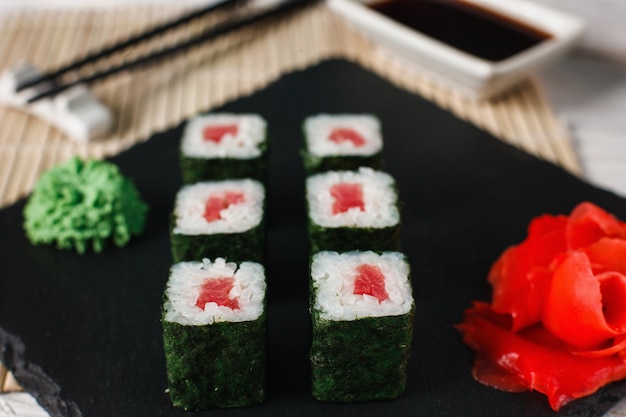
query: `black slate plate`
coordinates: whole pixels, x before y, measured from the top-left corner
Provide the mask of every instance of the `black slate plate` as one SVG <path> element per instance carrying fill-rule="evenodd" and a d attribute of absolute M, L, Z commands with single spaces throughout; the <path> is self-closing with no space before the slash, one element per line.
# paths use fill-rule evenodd
<path fill-rule="evenodd" d="M 161 342 L 160 301 L 170 263 L 167 222 L 180 181 L 177 153 L 179 128 L 165 132 L 113 159 L 136 184 L 152 208 L 145 234 L 126 248 L 82 256 L 48 247 L 33 247 L 26 241 L 20 225 L 23 201 L 0 212 L 0 326 L 20 336 L 26 345 L 26 359 L 42 366 L 62 387 L 62 396 L 75 401 L 85 416 L 294 416 L 535 416 L 554 416 L 543 396 L 534 393 L 508 394 L 476 384 L 470 374 L 471 354 L 453 328 L 473 299 L 488 299 L 490 293 L 485 278 L 489 267 L 505 247 L 523 240 L 529 219 L 541 213 L 568 213 L 578 202 L 589 199 L 626 220 L 626 201 L 586 184 L 558 168 L 519 151 L 416 96 L 400 90 L 375 75 L 346 61 L 329 61 L 300 72 L 290 74 L 255 95 L 231 103 L 218 110 L 238 112 L 258 112 L 268 120 L 272 147 L 268 218 L 269 330 L 269 384 L 267 402 L 259 407 L 186 413 L 172 408 L 166 393 L 164 360 Z M 379 115 L 384 126 L 386 170 L 397 178 L 403 202 L 403 246 L 411 261 L 417 306 L 414 341 L 406 391 L 398 400 L 351 405 L 318 403 L 310 396 L 308 359 L 309 327 L 307 304 L 307 252 L 303 195 L 304 176 L 298 154 L 301 122 L 305 116 L 320 112 L 371 112 Z M 626 390 L 625 384 L 615 384 L 595 395 L 567 406 L 558 415 L 569 416 L 601 416 Z"/>

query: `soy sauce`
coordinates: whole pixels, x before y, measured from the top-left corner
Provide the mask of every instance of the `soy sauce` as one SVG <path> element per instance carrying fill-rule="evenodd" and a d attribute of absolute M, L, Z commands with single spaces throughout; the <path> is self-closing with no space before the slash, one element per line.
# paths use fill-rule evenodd
<path fill-rule="evenodd" d="M 460 0 L 382 0 L 369 4 L 369 7 L 391 18 L 424 34 L 448 44 L 453 47 L 483 59 L 495 62 L 503 60 L 512 56 L 550 38 L 551 35 L 524 23 L 483 8 L 477 5 Z"/>

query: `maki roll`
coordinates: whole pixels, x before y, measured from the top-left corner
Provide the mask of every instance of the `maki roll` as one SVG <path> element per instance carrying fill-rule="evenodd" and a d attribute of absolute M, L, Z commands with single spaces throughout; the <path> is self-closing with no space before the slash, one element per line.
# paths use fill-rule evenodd
<path fill-rule="evenodd" d="M 415 305 L 409 275 L 409 266 L 403 254 L 396 252 L 349 252 L 341 253 L 327 251 L 314 254 L 311 263 L 311 290 L 310 305 L 313 333 L 311 350 L 312 388 L 314 397 L 321 401 L 350 402 L 395 398 L 404 391 L 406 383 L 406 368 L 410 353 Z"/>
<path fill-rule="evenodd" d="M 201 182 L 184 186 L 178 191 L 172 216 L 170 233 L 173 261 L 177 262 L 194 260 L 198 261 L 204 258 L 226 257 L 230 261 L 251 261 L 262 262 L 264 253 L 264 212 L 265 190 L 262 184 L 255 180 L 244 179 L 220 181 Z"/>
<path fill-rule="evenodd" d="M 261 116 L 254 114 L 213 113 L 197 117 L 189 120 L 184 129 L 181 140 L 180 157 L 183 183 L 187 184 L 201 181 L 242 178 L 252 178 L 264 182 L 266 178 L 268 142 L 266 136 L 266 122 Z"/>
<path fill-rule="evenodd" d="M 266 282 L 264 268 L 260 263 L 244 262 L 238 265 L 218 257 L 214 262 L 208 260 L 178 263 L 172 266 L 165 291 L 162 315 L 163 339 L 166 362 L 169 397 L 175 406 L 188 410 L 199 410 L 214 407 L 230 407 L 252 405 L 263 401 L 265 392 L 266 328 Z"/>
<path fill-rule="evenodd" d="M 380 122 L 375 116 L 368 114 L 320 114 L 306 118 L 303 125 L 304 139 L 304 145 L 301 151 L 305 169 L 308 174 L 332 170 L 354 170 L 361 166 L 367 166 L 378 169 L 380 164 L 383 145 Z"/>
<path fill-rule="evenodd" d="M 331 171 L 314 175 L 307 178 L 306 187 L 306 194 L 308 209 L 308 230 L 312 253 L 324 250 L 344 251 L 357 250 L 366 250 L 381 251 L 400 250 L 400 216 L 395 181 L 389 174 L 363 167 L 356 171 Z"/>

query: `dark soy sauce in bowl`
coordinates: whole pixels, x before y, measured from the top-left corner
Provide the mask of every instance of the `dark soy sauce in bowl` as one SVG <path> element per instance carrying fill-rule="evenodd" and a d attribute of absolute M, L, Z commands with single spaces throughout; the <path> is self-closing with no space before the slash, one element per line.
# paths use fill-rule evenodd
<path fill-rule="evenodd" d="M 379 0 L 367 6 L 406 26 L 467 53 L 486 60 L 496 62 L 504 60 L 551 38 L 550 34 L 512 18 L 462 0 Z"/>

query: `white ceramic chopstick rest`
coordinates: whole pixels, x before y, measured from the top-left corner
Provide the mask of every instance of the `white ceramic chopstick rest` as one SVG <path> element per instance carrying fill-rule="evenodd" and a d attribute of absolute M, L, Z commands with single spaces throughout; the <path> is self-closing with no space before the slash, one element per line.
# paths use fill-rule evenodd
<path fill-rule="evenodd" d="M 113 112 L 96 98 L 85 85 L 77 85 L 51 98 L 45 98 L 33 103 L 27 103 L 28 99 L 50 87 L 51 83 L 43 83 L 16 93 L 16 86 L 22 82 L 33 78 L 39 75 L 36 69 L 29 64 L 23 64 L 14 68 L 5 70 L 0 77 L 0 104 L 23 110 L 50 123 L 74 140 L 83 142 L 106 136 L 112 130 L 115 120 Z"/>

